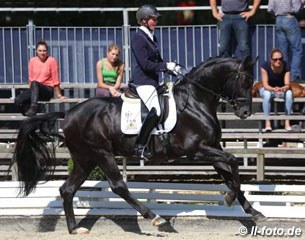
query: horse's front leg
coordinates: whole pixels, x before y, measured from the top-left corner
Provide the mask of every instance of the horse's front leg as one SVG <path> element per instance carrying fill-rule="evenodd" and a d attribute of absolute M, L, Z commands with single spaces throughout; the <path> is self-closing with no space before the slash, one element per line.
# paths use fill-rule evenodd
<path fill-rule="evenodd" d="M 218 173 L 224 180 L 230 191 L 225 194 L 224 201 L 225 205 L 229 207 L 231 206 L 237 197 L 240 189 L 240 181 L 238 167 L 238 163 L 233 155 L 231 156 L 223 152 L 224 154 L 223 159 L 214 162 L 213 165 L 215 169 Z"/>
<path fill-rule="evenodd" d="M 226 205 L 231 206 L 237 195 L 237 198 L 242 207 L 246 213 L 248 213 L 252 215 L 254 221 L 260 221 L 265 220 L 266 217 L 260 212 L 253 208 L 249 202 L 244 195 L 240 188 L 240 183 L 238 163 L 237 160 L 234 155 L 227 153 L 224 152 L 225 156 L 224 161 L 218 161 L 214 163 L 214 167 L 218 173 L 222 174 L 221 175 L 224 179 L 227 185 L 231 191 L 225 194 L 225 201 Z M 229 164 L 229 169 L 228 167 Z"/>
<path fill-rule="evenodd" d="M 239 174 L 238 163 L 234 155 L 225 152 L 221 149 L 214 148 L 207 146 L 202 146 L 200 150 L 201 150 L 197 155 L 196 153 L 196 158 L 200 156 L 205 160 L 209 160 L 212 162 L 215 169 L 221 176 L 230 190 L 225 196 L 224 201 L 226 205 L 231 206 L 235 199 L 237 198 L 245 212 L 251 214 L 253 218 L 253 220 L 258 221 L 264 220 L 265 216 L 261 213 L 253 208 L 244 195 L 240 188 L 240 181 Z"/>

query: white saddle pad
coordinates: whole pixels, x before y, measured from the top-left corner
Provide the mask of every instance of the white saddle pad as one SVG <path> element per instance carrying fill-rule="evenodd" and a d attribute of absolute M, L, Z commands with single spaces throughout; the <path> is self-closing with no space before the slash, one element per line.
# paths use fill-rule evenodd
<path fill-rule="evenodd" d="M 121 115 L 121 129 L 124 134 L 138 134 L 140 130 L 142 125 L 141 116 L 141 99 L 134 99 L 126 98 L 124 94 L 122 94 L 121 97 L 123 100 Z M 164 132 L 164 131 L 168 132 L 172 130 L 176 124 L 177 118 L 177 114 L 175 101 L 173 95 L 173 83 L 167 83 L 169 91 L 168 95 L 169 97 L 169 112 L 168 116 L 165 121 L 164 126 L 165 130 L 158 130 L 155 128 L 152 132 L 152 134 L 160 134 Z"/>

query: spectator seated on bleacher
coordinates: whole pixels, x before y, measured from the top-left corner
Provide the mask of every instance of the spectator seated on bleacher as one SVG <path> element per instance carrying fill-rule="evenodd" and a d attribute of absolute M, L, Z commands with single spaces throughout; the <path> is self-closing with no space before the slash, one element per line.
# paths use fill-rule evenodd
<path fill-rule="evenodd" d="M 285 114 L 290 116 L 292 111 L 293 99 L 292 92 L 290 86 L 290 67 L 288 63 L 283 60 L 283 54 L 280 49 L 274 48 L 271 51 L 269 60 L 264 62 L 261 66 L 261 76 L 262 86 L 259 90 L 260 96 L 262 97 L 263 101 L 262 107 L 265 115 L 269 117 L 271 110 L 271 102 L 273 98 L 283 98 L 285 102 Z M 265 124 L 265 131 L 272 131 L 271 123 L 270 119 L 266 119 Z M 287 131 L 291 131 L 290 120 L 285 118 L 284 124 Z"/>
<path fill-rule="evenodd" d="M 47 42 L 41 41 L 36 44 L 36 56 L 31 58 L 28 65 L 28 80 L 30 88 L 26 90 L 20 94 L 15 98 L 15 103 L 19 108 L 22 114 L 26 116 L 33 116 L 37 114 L 37 109 L 38 101 L 49 101 L 54 95 L 54 90 L 57 97 L 60 98 L 65 98 L 61 93 L 60 84 L 58 64 L 57 60 L 53 57 L 48 55 L 48 47 Z"/>
<path fill-rule="evenodd" d="M 121 89 L 121 82 L 123 77 L 124 67 L 124 63 L 119 59 L 120 51 L 120 47 L 116 44 L 113 43 L 108 46 L 107 53 L 106 57 L 97 61 L 96 66 L 97 77 L 98 81 L 98 85 L 96 91 L 96 97 L 119 97 L 123 91 Z"/>
<path fill-rule="evenodd" d="M 292 91 L 293 98 L 305 98 L 305 87 L 304 87 L 300 84 L 296 82 L 290 82 L 290 87 Z M 252 97 L 260 97 L 259 92 L 259 90 L 263 85 L 261 81 L 259 81 L 255 83 L 252 88 Z M 301 107 L 299 102 L 299 109 L 302 109 L 300 110 L 299 110 L 301 114 L 305 115 L 305 104 L 301 103 L 304 105 L 302 106 Z"/>

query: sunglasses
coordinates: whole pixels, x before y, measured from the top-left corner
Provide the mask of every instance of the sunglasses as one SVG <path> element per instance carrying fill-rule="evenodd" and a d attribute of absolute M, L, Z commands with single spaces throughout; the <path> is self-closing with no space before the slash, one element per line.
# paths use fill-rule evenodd
<path fill-rule="evenodd" d="M 282 56 L 281 58 L 272 58 L 272 59 L 274 62 L 279 61 L 283 61 L 283 60 Z"/>

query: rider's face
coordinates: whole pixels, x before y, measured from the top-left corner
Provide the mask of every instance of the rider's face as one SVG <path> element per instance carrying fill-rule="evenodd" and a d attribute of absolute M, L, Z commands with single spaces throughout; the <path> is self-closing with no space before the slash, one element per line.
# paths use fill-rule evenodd
<path fill-rule="evenodd" d="M 150 17 L 147 21 L 147 26 L 151 31 L 155 31 L 154 30 L 158 22 L 158 19 L 154 17 Z"/>

